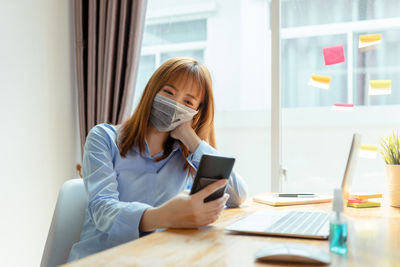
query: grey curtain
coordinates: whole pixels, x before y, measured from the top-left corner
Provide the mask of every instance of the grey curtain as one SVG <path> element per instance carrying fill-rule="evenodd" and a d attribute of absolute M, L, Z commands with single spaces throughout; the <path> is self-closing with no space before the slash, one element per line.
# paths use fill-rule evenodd
<path fill-rule="evenodd" d="M 147 0 L 75 0 L 75 28 L 76 50 L 76 61 L 78 96 L 80 135 L 82 153 L 86 137 L 91 128 L 97 124 L 105 122 L 113 124 L 119 124 L 127 118 L 131 112 L 135 86 L 138 69 L 143 34 Z"/>

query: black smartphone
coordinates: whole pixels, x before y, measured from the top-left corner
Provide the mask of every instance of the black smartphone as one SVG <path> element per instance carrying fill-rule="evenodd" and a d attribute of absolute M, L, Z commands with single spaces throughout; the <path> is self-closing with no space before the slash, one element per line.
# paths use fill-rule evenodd
<path fill-rule="evenodd" d="M 194 194 L 202 189 L 208 185 L 220 179 L 224 178 L 229 179 L 235 160 L 234 158 L 218 156 L 210 155 L 203 155 L 200 162 L 191 190 L 190 194 Z M 204 202 L 208 202 L 219 198 L 223 196 L 226 188 L 226 186 L 220 189 L 213 193 L 211 195 L 204 199 Z"/>

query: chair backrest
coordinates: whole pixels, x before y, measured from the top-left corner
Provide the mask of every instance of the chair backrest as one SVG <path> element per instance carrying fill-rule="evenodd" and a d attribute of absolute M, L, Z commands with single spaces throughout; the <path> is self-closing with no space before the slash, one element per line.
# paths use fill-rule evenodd
<path fill-rule="evenodd" d="M 40 267 L 51 267 L 66 263 L 72 246 L 75 242 L 79 241 L 86 208 L 88 204 L 87 197 L 83 181 L 82 179 L 70 179 L 63 184 L 60 190 L 55 210 L 53 216 L 49 232 L 43 254 Z"/>

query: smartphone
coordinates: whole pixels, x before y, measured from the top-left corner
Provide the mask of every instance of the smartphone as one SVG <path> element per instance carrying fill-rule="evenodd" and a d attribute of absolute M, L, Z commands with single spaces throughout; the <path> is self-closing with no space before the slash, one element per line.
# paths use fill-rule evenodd
<path fill-rule="evenodd" d="M 202 156 L 191 190 L 190 194 L 194 194 L 202 189 L 208 185 L 220 179 L 224 178 L 229 179 L 235 160 L 234 158 L 218 156 L 210 155 L 205 155 Z M 219 198 L 223 196 L 225 192 L 226 186 L 211 194 L 211 195 L 204 199 L 204 202 L 208 202 Z"/>

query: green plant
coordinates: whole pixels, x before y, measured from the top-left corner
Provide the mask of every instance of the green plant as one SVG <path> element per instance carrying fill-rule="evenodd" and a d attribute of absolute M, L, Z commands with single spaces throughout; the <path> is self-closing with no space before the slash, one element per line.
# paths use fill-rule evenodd
<path fill-rule="evenodd" d="M 396 132 L 393 130 L 392 134 L 385 138 L 381 138 L 380 144 L 381 148 L 379 151 L 383 158 L 387 165 L 400 165 L 400 138 L 398 130 L 396 130 Z"/>

